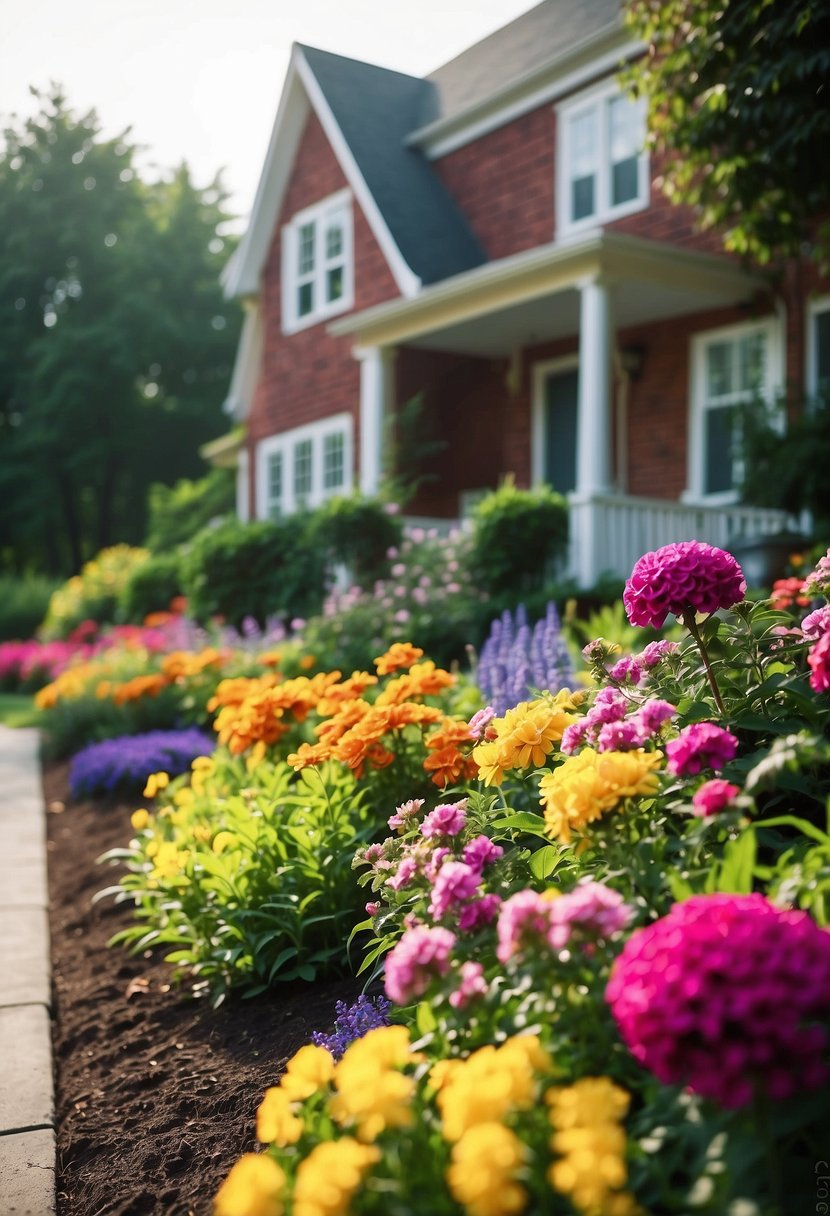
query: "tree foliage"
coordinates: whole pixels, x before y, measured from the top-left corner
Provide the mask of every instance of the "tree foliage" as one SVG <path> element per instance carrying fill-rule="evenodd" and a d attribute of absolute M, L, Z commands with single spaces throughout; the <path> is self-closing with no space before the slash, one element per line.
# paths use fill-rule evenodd
<path fill-rule="evenodd" d="M 662 185 L 669 198 L 696 206 L 703 227 L 723 227 L 725 248 L 765 263 L 778 256 L 802 254 L 805 242 L 811 242 L 818 261 L 830 256 L 830 226 L 816 224 L 830 212 L 830 176 L 827 171 L 827 151 L 830 140 L 830 0 L 627 0 L 626 19 L 632 33 L 647 44 L 647 52 L 626 75 L 630 86 L 648 101 L 650 147 L 664 158 Z"/>
<path fill-rule="evenodd" d="M 39 112 L 5 131 L 0 158 L 0 562 L 17 567 L 36 564 L 57 572 L 75 570 L 95 552 L 116 541 L 138 542 L 144 535 L 146 490 L 151 481 L 170 482 L 202 472 L 197 447 L 226 428 L 222 410 L 238 328 L 237 309 L 223 300 L 217 278 L 229 250 L 220 234 L 227 217 L 220 180 L 198 189 L 184 163 L 164 180 L 145 182 L 137 172 L 128 131 L 113 139 L 103 138 L 95 111 L 79 116 L 69 108 L 59 86 L 38 94 Z"/>

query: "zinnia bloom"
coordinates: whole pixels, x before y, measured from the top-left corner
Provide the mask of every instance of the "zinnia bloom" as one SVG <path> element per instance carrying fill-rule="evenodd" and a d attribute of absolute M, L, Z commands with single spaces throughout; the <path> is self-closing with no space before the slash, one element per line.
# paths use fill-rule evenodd
<path fill-rule="evenodd" d="M 670 544 L 642 556 L 635 565 L 625 587 L 623 599 L 629 621 L 636 626 L 661 628 L 669 612 L 682 619 L 687 610 L 708 615 L 720 609 L 728 608 L 744 599 L 746 584 L 740 565 L 732 555 L 706 543 L 694 540 Z"/>
<path fill-rule="evenodd" d="M 540 783 L 541 801 L 545 809 L 545 820 L 549 833 L 567 844 L 571 840 L 573 831 L 580 831 L 586 826 L 617 806 L 622 799 L 636 795 L 654 793 L 658 787 L 658 780 L 653 770 L 661 764 L 661 752 L 647 752 L 641 749 L 624 752 L 609 751 L 601 753 L 586 747 L 578 754 L 567 759 L 561 766 L 544 775 Z"/>

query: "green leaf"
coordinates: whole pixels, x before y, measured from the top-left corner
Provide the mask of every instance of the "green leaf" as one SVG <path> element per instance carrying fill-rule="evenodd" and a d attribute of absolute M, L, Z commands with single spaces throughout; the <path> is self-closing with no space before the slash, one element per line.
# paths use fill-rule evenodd
<path fill-rule="evenodd" d="M 554 872 L 562 856 L 562 851 L 555 845 L 545 845 L 532 854 L 529 863 L 530 872 L 539 880 L 544 880 Z"/>

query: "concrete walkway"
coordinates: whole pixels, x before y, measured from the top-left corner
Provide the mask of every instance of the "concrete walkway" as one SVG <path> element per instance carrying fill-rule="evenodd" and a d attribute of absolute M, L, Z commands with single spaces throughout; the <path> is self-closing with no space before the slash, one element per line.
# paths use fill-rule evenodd
<path fill-rule="evenodd" d="M 55 1209 L 55 1145 L 53 1075 L 50 1016 L 52 1002 L 49 940 L 45 821 L 38 752 L 38 732 L 33 729 L 10 729 L 0 725 L 0 1213 L 4 1216 L 53 1216 Z"/>

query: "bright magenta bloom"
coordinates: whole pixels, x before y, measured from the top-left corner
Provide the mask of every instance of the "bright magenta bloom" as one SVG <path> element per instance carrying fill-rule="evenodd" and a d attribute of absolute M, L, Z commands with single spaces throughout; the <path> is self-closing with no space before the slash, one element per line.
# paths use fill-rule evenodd
<path fill-rule="evenodd" d="M 695 540 L 670 544 L 642 556 L 637 562 L 625 587 L 623 598 L 629 621 L 636 626 L 661 628 L 669 612 L 681 618 L 689 608 L 696 613 L 710 614 L 719 609 L 730 607 L 744 598 L 746 583 L 740 566 L 732 555 L 706 543 Z"/>
<path fill-rule="evenodd" d="M 682 729 L 677 737 L 666 744 L 667 771 L 674 776 L 696 775 L 706 768 L 718 770 L 735 757 L 738 744 L 737 738 L 728 731 L 712 723 L 693 723 Z"/>
<path fill-rule="evenodd" d="M 730 804 L 736 795 L 740 792 L 739 787 L 717 777 L 702 784 L 692 797 L 693 811 L 698 817 L 707 818 L 716 814 Z"/>
<path fill-rule="evenodd" d="M 675 905 L 667 916 L 633 933 L 613 966 L 605 994 L 623 1038 L 634 1056 L 665 1084 L 685 1084 L 694 1091 L 731 1109 L 748 1104 L 761 1087 L 776 1101 L 805 1089 L 817 1089 L 828 1081 L 826 1020 L 830 1001 L 830 933 L 821 930 L 805 911 L 779 909 L 760 894 L 740 895 L 716 894 L 697 896 Z"/>
<path fill-rule="evenodd" d="M 824 633 L 808 653 L 807 660 L 811 671 L 810 678 L 810 684 L 815 692 L 824 693 L 830 691 L 830 633 Z"/>

